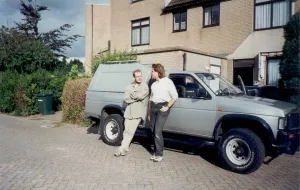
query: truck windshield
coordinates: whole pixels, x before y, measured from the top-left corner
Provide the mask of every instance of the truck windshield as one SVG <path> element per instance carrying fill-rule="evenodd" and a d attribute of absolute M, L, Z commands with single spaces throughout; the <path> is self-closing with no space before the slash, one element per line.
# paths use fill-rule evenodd
<path fill-rule="evenodd" d="M 239 95 L 243 95 L 244 93 L 242 91 L 227 80 L 224 78 L 218 75 L 209 73 L 195 73 L 217 96 L 222 96 Z"/>

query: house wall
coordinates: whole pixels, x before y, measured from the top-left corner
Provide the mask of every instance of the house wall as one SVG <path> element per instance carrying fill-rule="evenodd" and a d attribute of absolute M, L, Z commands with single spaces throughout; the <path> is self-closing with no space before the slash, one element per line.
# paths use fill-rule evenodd
<path fill-rule="evenodd" d="M 224 59 L 222 59 L 221 62 L 221 76 L 222 76 L 227 79 L 229 79 L 230 76 L 228 72 L 228 60 Z"/>
<path fill-rule="evenodd" d="M 227 78 L 232 84 L 233 80 L 233 60 L 229 59 L 227 61 Z"/>
<path fill-rule="evenodd" d="M 111 30 L 112 48 L 121 49 L 131 49 L 131 21 L 142 18 L 150 17 L 150 46 L 140 47 L 136 49 L 152 49 L 166 47 L 181 46 L 211 53 L 218 54 L 229 54 L 233 52 L 252 31 L 252 27 L 253 1 L 247 1 L 235 0 L 222 2 L 220 8 L 221 15 L 220 18 L 220 26 L 207 28 L 203 28 L 203 11 L 202 7 L 188 9 L 187 26 L 187 31 L 181 32 L 173 33 L 173 14 L 171 13 L 164 15 L 163 16 L 161 11 L 164 7 L 165 2 L 161 0 L 152 0 L 150 5 L 149 1 L 142 1 L 135 3 L 131 3 L 127 0 L 111 0 L 111 6 L 112 10 L 111 19 Z"/>
<path fill-rule="evenodd" d="M 183 52 L 181 51 L 174 51 L 170 52 L 154 53 L 138 55 L 137 58 L 140 62 L 140 63 L 144 64 L 151 65 L 155 63 L 159 63 L 163 65 L 166 69 L 170 69 L 181 70 L 183 69 L 183 58 L 182 56 Z"/>
<path fill-rule="evenodd" d="M 265 52 L 282 51 L 282 49 L 284 42 L 283 33 L 283 29 L 281 28 L 279 29 L 257 31 L 256 31 L 250 34 L 243 42 L 234 52 L 234 53 L 228 56 L 229 59 L 242 59 L 253 58 L 259 54 L 261 52 Z"/>
<path fill-rule="evenodd" d="M 234 0 L 221 2 L 220 7 L 220 26 L 203 28 L 203 8 L 199 7 L 188 9 L 187 26 L 187 31 L 181 32 L 173 33 L 173 13 L 163 15 L 161 11 L 169 0 L 160 0 L 142 1 L 133 3 L 129 0 L 111 0 L 111 5 L 94 5 L 92 17 L 91 5 L 87 3 L 86 8 L 86 70 L 89 70 L 92 57 L 101 51 L 106 49 L 108 40 L 111 40 L 111 49 L 126 50 L 134 49 L 142 52 L 145 50 L 170 47 L 180 47 L 191 48 L 200 51 L 215 54 L 228 55 L 228 61 L 222 60 L 222 74 L 226 71 L 227 78 L 232 81 L 233 75 L 233 59 L 239 59 L 254 58 L 259 52 L 272 51 L 281 51 L 284 42 L 282 29 L 259 31 L 253 32 L 253 24 L 254 0 Z M 150 45 L 131 48 L 131 21 L 146 17 L 150 17 Z M 174 51 L 174 52 L 151 54 L 142 54 L 137 57 L 146 63 L 160 62 L 165 64 L 171 68 L 182 68 L 182 51 Z M 300 0 L 296 0 L 293 5 L 294 9 L 294 13 L 300 10 Z M 187 65 L 192 68 L 203 69 L 206 62 L 199 66 L 196 61 L 190 61 L 197 66 Z M 188 55 L 188 59 L 193 60 L 197 59 L 204 60 L 201 56 L 192 55 Z"/>
<path fill-rule="evenodd" d="M 299 10 L 300 12 L 300 0 L 293 0 L 295 1 L 294 5 L 295 3 L 294 7 L 296 8 L 294 9 L 295 11 L 296 14 Z"/>
<path fill-rule="evenodd" d="M 183 70 L 183 54 L 186 53 L 186 70 L 193 71 L 208 72 L 207 68 L 209 69 L 210 64 L 211 65 L 216 65 L 226 67 L 224 68 L 223 68 L 221 72 L 222 76 L 227 76 L 227 60 L 194 53 L 182 51 L 172 51 L 168 52 L 155 53 L 145 54 L 139 54 L 137 58 L 142 64 L 150 65 L 154 63 L 161 63 L 167 69 Z"/>
<path fill-rule="evenodd" d="M 110 12 L 111 10 L 109 5 L 86 4 L 85 9 L 85 23 L 86 21 L 85 28 L 85 58 L 86 56 L 85 67 L 87 73 L 91 73 L 91 65 L 92 57 L 96 55 L 100 52 L 108 49 L 108 41 L 109 41 L 111 37 L 110 28 L 111 30 L 110 16 Z"/>

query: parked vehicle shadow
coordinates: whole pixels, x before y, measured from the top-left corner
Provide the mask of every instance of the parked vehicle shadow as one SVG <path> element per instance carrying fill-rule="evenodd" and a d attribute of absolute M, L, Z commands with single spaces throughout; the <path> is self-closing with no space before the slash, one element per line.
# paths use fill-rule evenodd
<path fill-rule="evenodd" d="M 99 121 L 95 121 L 94 123 L 93 121 L 93 124 L 87 128 L 87 134 L 98 134 L 99 125 Z"/>
<path fill-rule="evenodd" d="M 185 154 L 197 155 L 199 156 L 208 162 L 219 167 L 221 167 L 220 161 L 219 161 L 218 157 L 217 148 L 214 146 L 208 146 L 200 147 L 200 148 L 194 145 L 183 142 L 173 142 L 166 140 L 165 139 L 165 144 L 164 149 L 167 150 L 173 151 Z M 149 143 L 149 139 L 145 137 L 141 136 L 135 136 L 132 141 L 132 143 L 137 144 L 139 144 L 145 148 L 149 153 L 149 154 L 153 154 L 153 144 Z"/>

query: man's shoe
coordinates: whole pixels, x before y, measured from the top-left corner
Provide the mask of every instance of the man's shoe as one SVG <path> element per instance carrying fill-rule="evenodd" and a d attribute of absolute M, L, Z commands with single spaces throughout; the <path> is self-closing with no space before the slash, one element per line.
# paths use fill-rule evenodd
<path fill-rule="evenodd" d="M 164 159 L 163 158 L 162 156 L 156 156 L 158 157 L 154 157 L 156 158 L 152 161 L 156 162 L 160 162 Z"/>
<path fill-rule="evenodd" d="M 121 156 L 121 151 L 118 149 L 114 154 L 114 156 L 118 157 Z"/>
<path fill-rule="evenodd" d="M 121 152 L 121 156 L 125 156 L 130 152 L 128 151 L 124 151 L 126 152 Z"/>
<path fill-rule="evenodd" d="M 156 157 L 154 153 L 150 158 L 150 160 L 154 160 Z"/>
<path fill-rule="evenodd" d="M 119 150 L 118 148 L 117 150 L 114 155 L 114 156 L 118 157 L 122 156 L 126 156 L 129 152 L 130 151 L 124 151 L 124 152 Z"/>

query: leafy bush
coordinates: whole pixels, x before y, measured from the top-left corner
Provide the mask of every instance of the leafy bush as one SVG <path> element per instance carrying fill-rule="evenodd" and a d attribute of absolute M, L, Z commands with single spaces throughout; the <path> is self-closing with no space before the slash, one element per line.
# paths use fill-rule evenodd
<path fill-rule="evenodd" d="M 137 59 L 137 55 L 133 52 L 123 51 L 119 51 L 113 50 L 115 51 L 111 52 L 104 53 L 94 57 L 92 61 L 92 72 L 93 76 L 99 66 L 100 64 L 104 64 L 109 61 L 114 61 L 131 60 L 135 60 Z"/>
<path fill-rule="evenodd" d="M 38 113 L 38 108 L 37 95 L 40 93 L 53 93 L 53 109 L 56 111 L 61 109 L 61 98 L 64 85 L 65 81 L 67 80 L 67 76 L 63 73 L 57 72 L 53 74 L 45 70 L 40 69 L 35 72 L 31 74 L 19 74 L 15 72 L 9 71 L 0 73 L 0 82 L 1 80 L 0 89 L 0 111 L 9 113 L 14 112 L 18 115 L 30 115 Z"/>
<path fill-rule="evenodd" d="M 81 78 L 83 79 L 70 80 L 65 83 L 65 86 L 63 91 L 62 100 L 63 120 L 63 122 L 67 122 L 80 124 L 84 122 L 84 105 L 85 93 L 90 83 L 91 79 L 89 78 Z"/>
<path fill-rule="evenodd" d="M 284 95 L 284 99 L 292 103 L 300 105 L 300 69 L 299 60 L 300 56 L 299 45 L 299 38 L 300 32 L 299 34 L 300 24 L 300 12 L 297 12 L 284 27 L 284 31 L 285 43 L 283 47 L 283 58 L 280 63 L 281 84 L 280 87 Z"/>
<path fill-rule="evenodd" d="M 15 109 L 16 103 L 14 99 L 14 94 L 16 86 L 18 82 L 18 74 L 15 72 L 9 71 L 7 72 L 0 72 L 0 111 L 3 112 L 11 112 Z"/>

